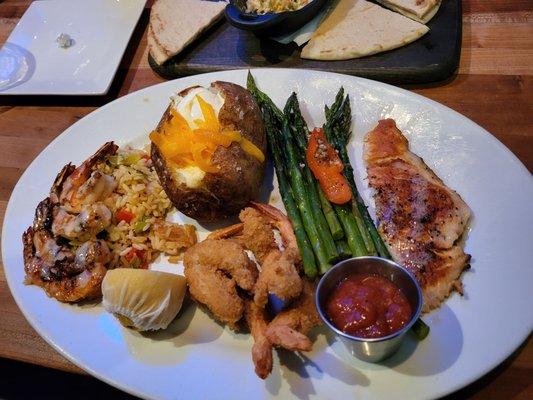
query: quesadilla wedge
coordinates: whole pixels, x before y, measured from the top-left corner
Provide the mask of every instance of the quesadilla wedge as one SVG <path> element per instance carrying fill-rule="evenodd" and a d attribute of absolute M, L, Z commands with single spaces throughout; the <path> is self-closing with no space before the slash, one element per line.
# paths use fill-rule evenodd
<path fill-rule="evenodd" d="M 361 57 L 398 48 L 416 40 L 428 32 L 429 28 L 422 24 L 396 13 L 364 0 L 340 0 L 332 11 L 313 34 L 307 45 L 302 49 L 301 57 L 306 59 L 327 60 L 343 60 Z"/>
<path fill-rule="evenodd" d="M 157 0 L 153 5 L 151 11 L 148 29 L 148 45 L 149 51 L 154 60 L 160 65 L 172 57 L 180 52 L 198 36 L 221 17 L 227 3 L 223 1 L 193 0 Z"/>
<path fill-rule="evenodd" d="M 414 20 L 425 24 L 436 14 L 441 4 L 441 0 L 376 0 L 381 4 L 390 9 L 400 13 Z"/>

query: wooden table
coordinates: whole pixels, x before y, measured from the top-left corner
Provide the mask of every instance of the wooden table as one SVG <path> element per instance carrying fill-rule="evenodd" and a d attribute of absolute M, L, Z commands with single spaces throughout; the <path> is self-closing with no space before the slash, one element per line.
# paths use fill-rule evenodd
<path fill-rule="evenodd" d="M 529 0 L 464 0 L 463 5 L 464 12 L 463 43 L 460 68 L 457 75 L 445 82 L 407 88 L 444 104 L 467 116 L 488 130 L 513 151 L 529 170 L 533 171 L 533 3 Z M 0 98 L 0 221 L 2 221 L 11 192 L 23 171 L 48 143 L 76 121 L 102 105 L 126 94 L 163 81 L 151 71 L 147 63 L 146 32 L 150 5 L 149 1 L 131 40 L 109 94 L 103 97 L 36 97 Z M 71 372 L 84 373 L 53 350 L 27 323 L 10 294 L 2 268 L 0 269 L 0 356 Z M 460 392 L 459 397 L 522 399 L 533 398 L 533 342 L 529 339 L 515 354 L 485 377 Z M 0 43 L 4 42 L 31 1 L 25 0 L 6 0 L 0 4 Z"/>

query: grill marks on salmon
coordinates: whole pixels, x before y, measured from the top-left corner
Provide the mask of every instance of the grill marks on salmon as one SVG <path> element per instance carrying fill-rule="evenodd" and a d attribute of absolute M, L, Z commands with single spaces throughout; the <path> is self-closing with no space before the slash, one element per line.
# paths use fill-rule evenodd
<path fill-rule="evenodd" d="M 366 161 L 369 185 L 375 190 L 374 197 L 377 217 L 379 224 L 378 229 L 395 261 L 409 269 L 416 277 L 421 285 L 424 299 L 423 313 L 436 308 L 455 290 L 462 294 L 460 278 L 462 272 L 468 265 L 471 256 L 463 252 L 461 239 L 470 218 L 470 209 L 457 193 L 445 186 L 441 179 L 417 156 L 409 151 L 409 144 L 392 119 L 380 120 L 377 127 L 368 134 L 365 140 L 364 156 Z"/>

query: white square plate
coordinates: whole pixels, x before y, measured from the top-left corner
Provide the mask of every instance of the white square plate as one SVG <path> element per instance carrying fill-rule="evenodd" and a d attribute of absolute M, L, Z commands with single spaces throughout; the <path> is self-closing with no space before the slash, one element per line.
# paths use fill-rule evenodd
<path fill-rule="evenodd" d="M 143 10 L 146 0 L 49 0 L 33 2 L 18 23 L 0 52 L 0 95 L 22 94 L 27 95 L 99 95 L 107 93 L 129 40 Z M 72 36 L 74 43 L 70 48 L 60 48 L 56 40 L 62 32 Z"/>

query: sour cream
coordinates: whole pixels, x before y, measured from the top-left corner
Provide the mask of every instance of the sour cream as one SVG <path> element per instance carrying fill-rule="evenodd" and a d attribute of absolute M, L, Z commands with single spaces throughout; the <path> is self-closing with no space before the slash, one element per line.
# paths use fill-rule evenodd
<path fill-rule="evenodd" d="M 179 184 L 183 184 L 189 188 L 196 188 L 200 187 L 205 174 L 203 170 L 196 166 L 188 166 L 181 168 L 174 168 L 173 173 L 175 179 Z"/>
<path fill-rule="evenodd" d="M 184 96 L 180 96 L 178 95 L 173 98 L 174 107 L 179 114 L 185 118 L 191 128 L 194 129 L 198 127 L 194 121 L 198 119 L 203 120 L 203 115 L 198 101 L 197 96 L 201 97 L 204 101 L 212 106 L 217 117 L 221 108 L 225 101 L 219 91 L 211 88 L 198 87 L 191 90 Z"/>

